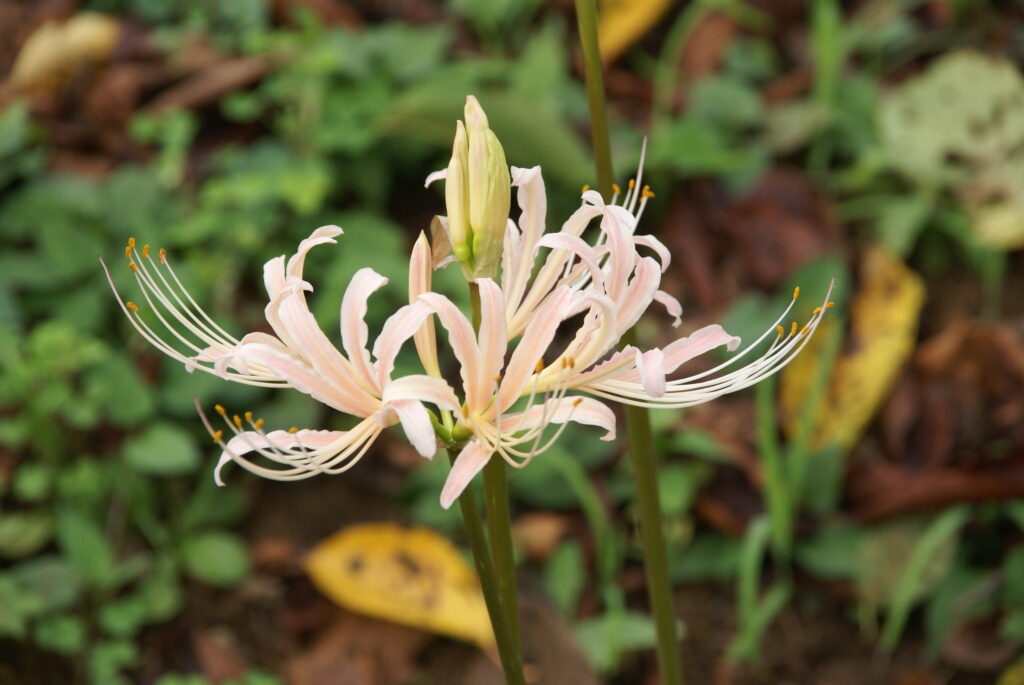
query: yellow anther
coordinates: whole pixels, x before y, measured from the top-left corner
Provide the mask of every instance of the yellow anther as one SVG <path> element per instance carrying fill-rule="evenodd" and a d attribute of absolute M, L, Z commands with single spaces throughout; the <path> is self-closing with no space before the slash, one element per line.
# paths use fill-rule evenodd
<path fill-rule="evenodd" d="M 584 184 L 582 187 L 581 192 L 585 193 L 585 192 L 589 191 L 591 187 L 590 186 L 589 184 Z"/>
<path fill-rule="evenodd" d="M 835 306 L 835 302 L 831 302 L 831 301 L 825 305 L 825 309 L 830 309 L 834 307 Z"/>
<path fill-rule="evenodd" d="M 129 268 L 134 272 L 138 273 L 138 266 L 132 261 L 133 262 L 129 262 Z"/>
<path fill-rule="evenodd" d="M 166 264 L 166 260 L 167 256 L 166 249 L 162 248 L 160 248 L 159 253 L 159 258 L 162 264 Z"/>
<path fill-rule="evenodd" d="M 223 435 L 223 430 L 216 430 L 212 435 L 213 443 L 220 443 L 222 439 Z"/>
<path fill-rule="evenodd" d="M 643 198 L 652 198 L 656 196 L 650 189 L 650 185 L 645 185 L 642 190 L 641 194 Z"/>
<path fill-rule="evenodd" d="M 142 250 L 142 254 L 143 258 L 149 258 L 149 253 L 150 247 L 148 244 L 144 244 Z"/>
<path fill-rule="evenodd" d="M 535 373 L 539 373 L 543 370 L 545 366 L 543 358 L 540 358 L 535 366 Z"/>
<path fill-rule="evenodd" d="M 126 303 L 126 307 L 133 312 L 138 312 L 139 310 L 138 306 L 133 302 L 131 301 L 127 301 Z"/>
<path fill-rule="evenodd" d="M 240 429 L 242 426 L 242 422 L 243 424 L 241 417 L 237 414 L 233 415 L 232 420 L 235 426 Z"/>
<path fill-rule="evenodd" d="M 800 293 L 800 287 L 798 286 L 794 288 L 793 297 L 794 300 L 798 298 Z"/>
<path fill-rule="evenodd" d="M 252 423 L 253 419 L 253 414 L 251 411 L 247 411 L 244 413 L 244 417 L 247 423 Z"/>
<path fill-rule="evenodd" d="M 797 322 L 793 321 L 795 322 L 792 322 L 790 332 L 790 336 L 795 335 L 798 327 Z"/>
<path fill-rule="evenodd" d="M 560 367 L 561 369 L 565 369 L 567 367 L 568 363 L 567 358 L 563 357 L 560 360 Z"/>
<path fill-rule="evenodd" d="M 127 244 L 128 249 L 134 249 L 136 244 L 136 241 L 134 237 L 129 237 Z"/>
<path fill-rule="evenodd" d="M 568 360 L 568 365 L 570 369 L 574 368 L 575 364 L 575 360 L 574 357 L 569 357 Z"/>
<path fill-rule="evenodd" d="M 784 330 L 782 326 L 777 324 L 776 329 L 779 336 L 785 335 L 784 334 Z"/>
<path fill-rule="evenodd" d="M 614 194 L 619 194 L 621 193 L 621 189 L 619 185 L 617 183 L 613 183 L 612 186 Z"/>
<path fill-rule="evenodd" d="M 299 429 L 297 427 L 293 426 L 288 429 L 288 433 L 294 434 L 298 432 Z"/>
<path fill-rule="evenodd" d="M 812 315 L 812 316 L 816 316 L 822 312 L 822 308 L 823 307 L 819 306 L 813 310 Z"/>
<path fill-rule="evenodd" d="M 493 379 L 495 382 L 499 382 L 501 381 L 501 377 L 500 374 L 498 374 L 494 376 Z"/>
<path fill-rule="evenodd" d="M 800 333 L 801 336 L 809 330 L 810 326 L 809 324 L 806 324 L 801 328 Z"/>
<path fill-rule="evenodd" d="M 636 180 L 631 178 L 628 182 L 627 186 L 629 190 L 631 190 L 635 188 Z"/>
<path fill-rule="evenodd" d="M 582 403 L 583 399 L 584 398 L 576 398 L 573 402 L 573 407 L 577 407 L 578 406 Z"/>
<path fill-rule="evenodd" d="M 264 420 L 263 418 L 259 418 L 254 422 L 253 426 L 257 431 L 261 429 L 264 424 Z"/>
<path fill-rule="evenodd" d="M 127 259 L 131 259 L 132 252 L 132 248 L 130 245 L 125 247 L 125 256 Z"/>
<path fill-rule="evenodd" d="M 216 412 L 222 416 L 226 416 L 226 412 L 225 408 L 221 405 L 220 404 L 216 404 L 214 408 Z"/>

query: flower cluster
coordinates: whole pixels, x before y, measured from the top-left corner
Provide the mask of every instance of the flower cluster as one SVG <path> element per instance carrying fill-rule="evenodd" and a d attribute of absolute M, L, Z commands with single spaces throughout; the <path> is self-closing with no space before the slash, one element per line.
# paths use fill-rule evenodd
<path fill-rule="evenodd" d="M 803 326 L 782 327 L 798 296 L 758 339 L 713 369 L 679 377 L 676 371 L 688 361 L 718 347 L 736 351 L 741 341 L 718 325 L 706 326 L 659 349 L 618 348 L 621 337 L 656 302 L 679 324 L 681 306 L 659 287 L 672 256 L 656 237 L 637 233 L 638 222 L 652 194 L 639 177 L 606 203 L 596 191 L 584 189 L 580 206 L 556 232 L 546 232 L 546 195 L 540 168 L 508 168 L 476 100 L 468 99 L 469 142 L 458 135 L 452 165 L 427 180 L 446 179 L 450 216 L 456 201 L 460 216 L 438 217 L 432 243 L 422 233 L 412 249 L 409 271 L 409 303 L 388 317 L 370 350 L 366 316 L 370 296 L 388 280 L 368 267 L 357 271 L 341 299 L 341 350 L 324 333 L 310 312 L 305 293 L 314 289 L 302 274 L 306 255 L 315 246 L 334 243 L 343 230 L 333 225 L 316 229 L 287 261 L 282 255 L 265 264 L 266 320 L 272 333 L 253 332 L 237 340 L 216 323 L 184 288 L 163 249 L 154 259 L 148 246 L 129 241 L 125 257 L 160 331 L 151 326 L 136 304 L 121 298 L 107 270 L 108 280 L 127 318 L 145 339 L 191 371 L 204 371 L 235 382 L 264 387 L 291 387 L 361 421 L 348 431 L 263 430 L 262 420 L 230 414 L 218 405 L 224 428 L 205 423 L 222 452 L 215 474 L 219 484 L 223 466 L 231 461 L 260 476 L 291 481 L 323 473 L 340 473 L 355 465 L 385 428 L 399 423 L 413 447 L 425 457 L 432 457 L 439 445 L 461 449 L 440 497 L 447 509 L 489 460 L 496 457 L 520 468 L 552 443 L 570 421 L 600 427 L 607 441 L 615 437 L 615 416 L 605 401 L 664 408 L 688 407 L 751 386 L 782 368 L 806 345 L 830 305 L 828 295 Z M 432 291 L 432 271 L 450 261 L 454 251 L 478 298 L 476 323 L 443 294 Z M 394 377 L 396 356 L 411 338 L 425 373 Z M 436 324 L 458 364 L 458 389 L 443 377 Z M 499 181 L 469 184 L 465 177 L 475 164 Z M 509 180 L 520 211 L 518 223 L 507 218 Z M 481 208 L 499 206 L 497 217 Z"/>

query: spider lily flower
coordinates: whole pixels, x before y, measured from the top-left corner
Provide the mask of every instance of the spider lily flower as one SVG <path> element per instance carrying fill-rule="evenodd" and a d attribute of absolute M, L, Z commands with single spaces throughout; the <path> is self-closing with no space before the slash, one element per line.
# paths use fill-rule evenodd
<path fill-rule="evenodd" d="M 632 182 L 619 205 L 619 193 L 607 204 L 597 192 L 584 188 L 581 205 L 557 233 L 543 233 L 546 202 L 540 168 L 511 170 L 521 214 L 519 225 L 508 222 L 500 286 L 489 278 L 479 279 L 481 320 L 478 335 L 467 317 L 442 295 L 429 291 L 430 251 L 421 235 L 409 272 L 424 274 L 419 287 L 410 290 L 411 301 L 427 303 L 445 329 L 459 365 L 465 400 L 442 439 L 462 448 L 441 494 L 441 505 L 447 508 L 495 454 L 514 467 L 523 467 L 552 443 L 570 421 L 605 428 L 604 440 L 615 437 L 614 413 L 599 398 L 640 406 L 668 408 L 693 406 L 752 385 L 781 369 L 806 345 L 830 305 L 828 295 L 804 326 L 781 327 L 797 300 L 799 290 L 775 323 L 759 338 L 718 367 L 681 378 L 669 379 L 685 362 L 721 346 L 735 352 L 741 341 L 718 325 L 707 326 L 664 347 L 646 350 L 630 347 L 615 351 L 621 337 L 655 301 L 661 303 L 678 324 L 681 308 L 676 300 L 660 290 L 661 275 L 670 262 L 670 253 L 652 236 L 637 235 L 635 227 L 652 192 Z M 438 368 L 435 345 L 426 344 L 426 336 L 433 336 L 432 322 L 427 321 L 417 347 L 426 368 Z M 549 354 L 557 333 L 580 313 L 583 317 L 560 352 Z M 581 238 L 588 225 L 599 217 L 600 234 L 592 245 Z M 539 269 L 534 268 L 541 248 L 551 248 Z M 517 339 L 506 367 L 505 360 L 510 343 Z M 547 427 L 557 425 L 552 435 L 545 437 Z M 641 256 L 640 249 L 649 250 L 653 255 Z"/>
<path fill-rule="evenodd" d="M 384 428 L 400 423 L 412 445 L 425 457 L 432 457 L 436 450 L 436 436 L 425 402 L 450 411 L 459 405 L 450 387 L 440 377 L 419 374 L 392 379 L 396 357 L 403 344 L 416 333 L 432 310 L 425 303 L 410 303 L 387 318 L 370 354 L 365 317 L 369 296 L 388 281 L 368 267 L 359 270 L 348 285 L 341 304 L 341 338 L 343 351 L 337 349 L 320 329 L 309 309 L 304 293 L 314 289 L 303 277 L 305 255 L 315 246 L 334 243 L 343 230 L 333 225 L 314 230 L 286 263 L 284 255 L 270 260 L 264 265 L 264 282 L 270 300 L 264 312 L 274 335 L 254 331 L 237 340 L 208 315 L 182 285 L 163 249 L 155 260 L 148 245 L 137 248 L 134 239 L 130 239 L 125 254 L 147 305 L 164 330 L 160 333 L 145 320 L 138 305 L 122 299 L 105 264 L 103 268 L 120 307 L 138 332 L 159 350 L 183 364 L 189 372 L 199 370 L 235 382 L 262 387 L 291 387 L 336 410 L 363 419 L 349 431 L 263 431 L 262 420 L 230 415 L 218 405 L 225 428 L 215 429 L 200 411 L 201 417 L 222 452 L 215 474 L 219 485 L 221 468 L 231 460 L 257 475 L 280 480 L 295 480 L 323 473 L 341 473 L 357 463 Z M 265 466 L 244 456 L 254 453 L 268 462 Z"/>

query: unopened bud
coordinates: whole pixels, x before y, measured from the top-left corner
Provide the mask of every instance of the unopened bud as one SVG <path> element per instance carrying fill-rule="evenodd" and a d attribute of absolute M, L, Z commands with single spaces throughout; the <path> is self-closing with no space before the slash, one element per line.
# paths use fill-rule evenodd
<path fill-rule="evenodd" d="M 458 122 L 452 156 L 446 179 L 446 197 L 449 235 L 456 258 L 461 262 L 466 278 L 495 277 L 500 263 L 510 206 L 511 183 L 509 170 L 501 144 L 489 126 L 486 115 L 475 97 L 468 95 L 465 110 L 466 126 Z"/>

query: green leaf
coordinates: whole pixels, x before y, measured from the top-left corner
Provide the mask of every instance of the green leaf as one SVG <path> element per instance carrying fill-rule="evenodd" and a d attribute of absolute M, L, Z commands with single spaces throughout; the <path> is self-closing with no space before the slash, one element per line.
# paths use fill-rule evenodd
<path fill-rule="evenodd" d="M 576 540 L 568 540 L 559 545 L 547 561 L 544 568 L 544 587 L 562 616 L 569 618 L 575 613 L 579 598 L 586 584 L 586 569 L 582 549 Z"/>
<path fill-rule="evenodd" d="M 755 89 L 743 82 L 732 77 L 712 76 L 701 79 L 694 86 L 688 111 L 689 114 L 709 122 L 740 128 L 756 127 L 763 122 L 764 114 L 760 95 Z"/>
<path fill-rule="evenodd" d="M 153 425 L 142 434 L 125 442 L 124 455 L 126 461 L 139 472 L 156 476 L 165 476 L 178 475 L 191 472 L 198 466 L 200 459 L 199 452 L 195 442 L 189 433 L 169 423 L 158 423 Z"/>
<path fill-rule="evenodd" d="M 89 670 L 93 682 L 114 685 L 120 685 L 128 682 L 119 675 L 122 670 L 136 664 L 138 657 L 138 649 L 132 642 L 123 640 L 107 640 L 91 646 L 89 653 Z"/>
<path fill-rule="evenodd" d="M 815 576 L 827 579 L 851 579 L 856 577 L 858 569 L 858 558 L 857 551 L 860 545 L 862 533 L 859 528 L 849 525 L 834 525 L 820 529 L 813 538 L 799 542 L 795 552 L 798 563 Z"/>
<path fill-rule="evenodd" d="M 617 655 L 623 652 L 653 648 L 657 641 L 657 632 L 652 616 L 631 611 L 621 612 L 616 611 L 603 614 L 597 617 L 580 622 L 575 628 L 575 635 L 584 654 L 593 667 L 605 674 L 613 672 L 617 665 Z"/>
<path fill-rule="evenodd" d="M 111 587 L 116 583 L 114 555 L 102 530 L 97 523 L 83 513 L 69 508 L 58 511 L 56 532 L 59 545 L 66 557 L 86 581 L 102 588 Z"/>
<path fill-rule="evenodd" d="M 708 464 L 698 463 L 689 463 L 683 464 L 673 463 L 660 467 L 658 475 L 658 486 L 663 516 L 668 517 L 681 517 L 687 514 L 698 491 L 712 477 L 712 472 Z"/>
<path fill-rule="evenodd" d="M 80 652 L 85 644 L 87 635 L 85 623 L 80 617 L 68 615 L 60 615 L 40 620 L 36 625 L 34 631 L 34 638 L 38 645 L 45 649 L 62 654 L 70 655 Z"/>
<path fill-rule="evenodd" d="M 43 612 L 53 612 L 66 609 L 71 606 L 79 599 L 82 589 L 82 576 L 64 557 L 53 555 L 45 555 L 21 562 L 10 569 L 8 576 L 15 581 L 23 596 L 39 598 L 38 611 Z"/>
<path fill-rule="evenodd" d="M 21 558 L 32 554 L 38 550 L 50 540 L 53 534 L 53 520 L 49 514 L 41 512 L 16 512 L 0 513 L 0 556 L 12 559 Z"/>
<path fill-rule="evenodd" d="M 229 587 L 237 584 L 245 578 L 249 571 L 249 560 L 248 553 L 243 543 L 235 535 L 222 531 L 211 531 L 187 538 L 182 545 L 181 550 L 182 561 L 187 572 L 194 577 L 211 585 Z"/>
<path fill-rule="evenodd" d="M 85 380 L 87 393 L 90 398 L 104 408 L 112 423 L 120 427 L 131 427 L 150 417 L 155 407 L 153 392 L 149 386 L 143 379 L 139 370 L 127 356 L 113 355 L 88 373 Z"/>
<path fill-rule="evenodd" d="M 735 539 L 716 533 L 698 535 L 686 548 L 670 547 L 670 569 L 673 580 L 677 582 L 726 581 L 734 578 L 739 561 L 740 545 Z"/>
<path fill-rule="evenodd" d="M 148 608 L 146 602 L 136 594 L 124 598 L 108 602 L 101 607 L 98 618 L 100 626 L 107 635 L 117 638 L 128 638 L 134 635 L 137 631 L 146 621 L 148 617 Z"/>

